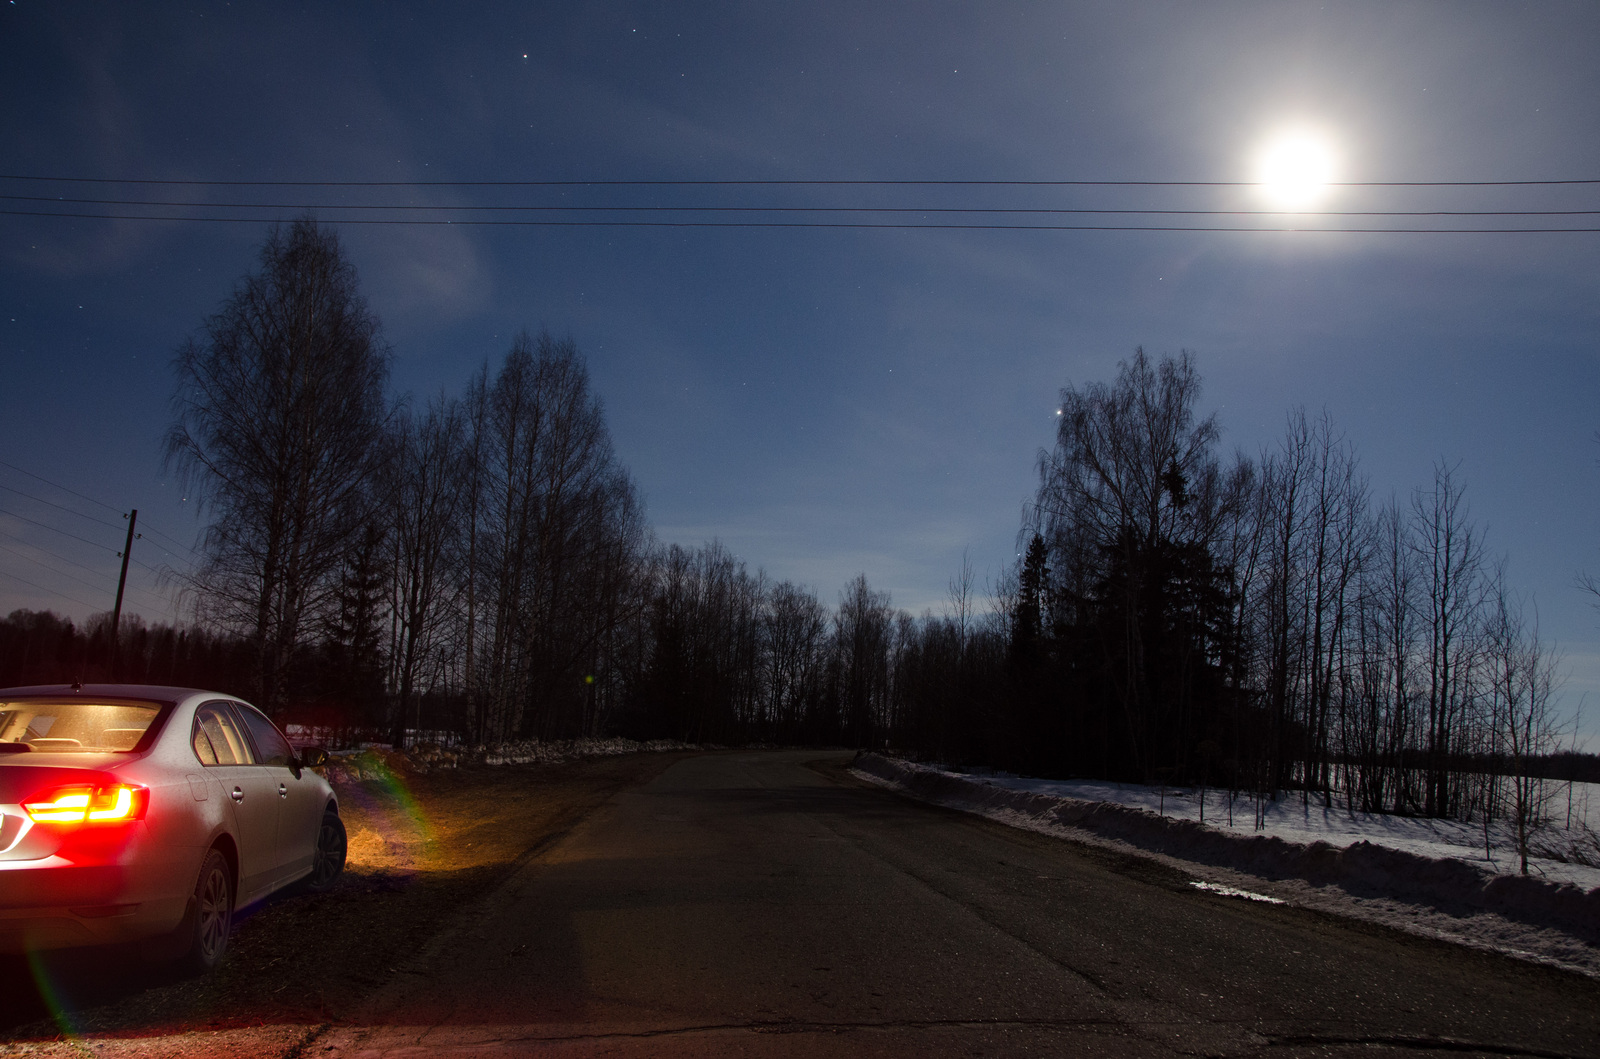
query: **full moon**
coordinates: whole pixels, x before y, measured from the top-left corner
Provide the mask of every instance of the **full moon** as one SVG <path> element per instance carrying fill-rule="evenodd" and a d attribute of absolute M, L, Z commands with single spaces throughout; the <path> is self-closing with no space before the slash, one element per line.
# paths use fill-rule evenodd
<path fill-rule="evenodd" d="M 1282 210 L 1303 210 L 1312 208 L 1324 198 L 1335 175 L 1335 155 L 1327 139 L 1313 133 L 1296 131 L 1282 134 L 1269 141 L 1257 155 L 1255 175 L 1263 194 L 1272 205 Z"/>

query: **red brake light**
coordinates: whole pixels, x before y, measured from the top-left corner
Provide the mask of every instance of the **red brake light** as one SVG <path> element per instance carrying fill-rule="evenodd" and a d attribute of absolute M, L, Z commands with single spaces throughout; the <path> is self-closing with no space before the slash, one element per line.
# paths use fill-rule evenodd
<path fill-rule="evenodd" d="M 142 818 L 148 805 L 148 789 L 135 785 L 115 784 L 100 787 L 74 786 L 52 789 L 24 802 L 23 808 L 35 823 L 84 824 L 125 822 Z"/>

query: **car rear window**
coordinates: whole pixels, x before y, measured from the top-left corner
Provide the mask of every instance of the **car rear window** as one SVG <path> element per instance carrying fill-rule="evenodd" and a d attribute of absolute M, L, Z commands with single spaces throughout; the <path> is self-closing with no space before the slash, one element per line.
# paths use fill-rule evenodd
<path fill-rule="evenodd" d="M 81 753 L 132 752 L 161 714 L 161 706 L 151 703 L 130 703 L 95 701 L 12 700 L 0 702 L 0 748 L 27 749 L 34 752 Z"/>

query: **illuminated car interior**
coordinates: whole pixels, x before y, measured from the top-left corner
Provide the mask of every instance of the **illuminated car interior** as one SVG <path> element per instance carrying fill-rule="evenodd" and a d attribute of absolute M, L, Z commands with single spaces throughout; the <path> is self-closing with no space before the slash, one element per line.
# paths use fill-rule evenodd
<path fill-rule="evenodd" d="M 109 752 L 125 753 L 134 750 L 161 712 L 155 704 L 36 700 L 0 702 L 0 752 L 102 753 Z"/>

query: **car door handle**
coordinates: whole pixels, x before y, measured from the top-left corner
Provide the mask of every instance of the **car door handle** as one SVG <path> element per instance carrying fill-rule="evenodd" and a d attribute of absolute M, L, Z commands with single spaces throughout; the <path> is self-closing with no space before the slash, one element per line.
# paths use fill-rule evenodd
<path fill-rule="evenodd" d="M 280 783 L 277 787 L 281 798 L 287 798 L 287 788 L 285 784 Z"/>
<path fill-rule="evenodd" d="M 244 798 L 244 793 L 241 788 L 236 787 L 232 790 L 231 795 L 232 799 L 236 802 L 242 802 Z"/>

